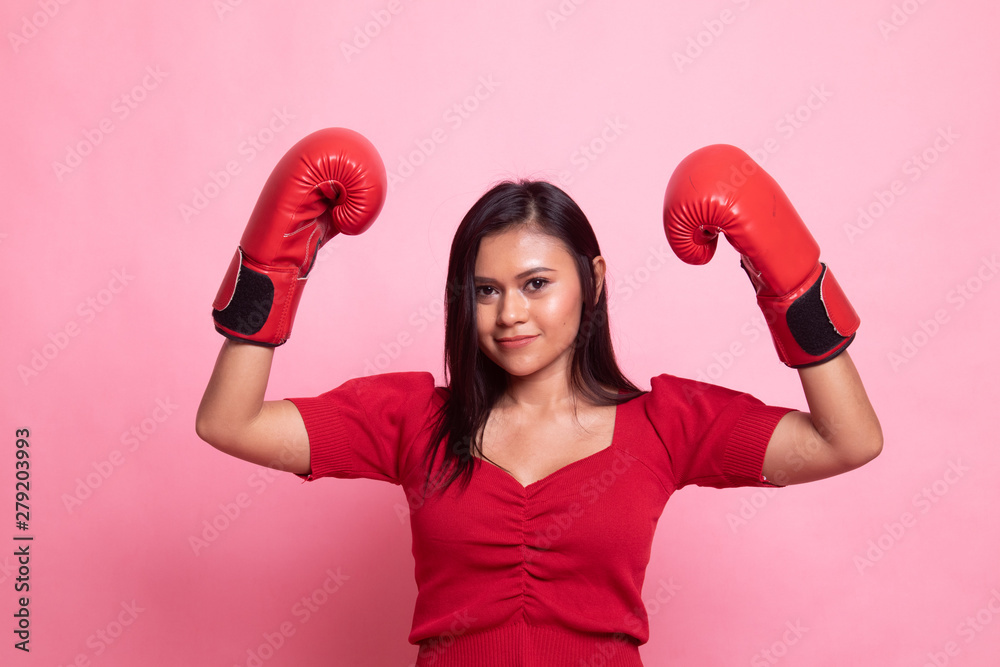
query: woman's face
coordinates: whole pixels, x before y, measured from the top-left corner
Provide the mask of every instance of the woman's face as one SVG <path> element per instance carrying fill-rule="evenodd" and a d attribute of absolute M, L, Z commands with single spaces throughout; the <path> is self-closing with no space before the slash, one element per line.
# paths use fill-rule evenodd
<path fill-rule="evenodd" d="M 569 373 L 574 344 L 580 324 L 582 305 L 582 292 L 575 262 L 561 240 L 522 225 L 482 239 L 475 265 L 478 340 L 480 348 L 486 356 L 511 375 L 523 378 L 537 374 Z"/>

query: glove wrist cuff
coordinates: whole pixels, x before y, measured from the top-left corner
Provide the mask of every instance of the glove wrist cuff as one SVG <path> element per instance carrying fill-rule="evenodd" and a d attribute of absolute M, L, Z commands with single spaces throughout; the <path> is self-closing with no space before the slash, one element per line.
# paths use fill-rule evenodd
<path fill-rule="evenodd" d="M 860 319 L 833 275 L 825 264 L 820 263 L 820 270 L 816 278 L 791 294 L 779 297 L 758 296 L 757 300 L 771 331 L 773 341 L 779 357 L 788 367 L 799 368 L 822 363 L 838 355 L 850 345 L 860 324 Z"/>
<path fill-rule="evenodd" d="M 279 346 L 289 338 L 295 314 L 305 281 L 297 268 L 280 268 L 264 265 L 255 261 L 238 248 L 235 254 L 213 304 L 213 317 L 216 329 L 227 337 L 270 346 Z"/>

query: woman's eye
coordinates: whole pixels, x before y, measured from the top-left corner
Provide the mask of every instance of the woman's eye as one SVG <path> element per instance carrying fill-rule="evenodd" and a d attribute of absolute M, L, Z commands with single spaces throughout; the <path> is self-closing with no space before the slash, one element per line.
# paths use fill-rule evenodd
<path fill-rule="evenodd" d="M 541 278 L 531 279 L 528 284 L 534 287 L 534 291 L 541 289 L 549 281 Z"/>
<path fill-rule="evenodd" d="M 541 278 L 536 278 L 528 281 L 525 286 L 527 291 L 535 292 L 541 289 L 551 281 Z M 475 288 L 476 295 L 482 297 L 489 297 L 498 293 L 494 287 L 489 285 L 482 285 Z"/>

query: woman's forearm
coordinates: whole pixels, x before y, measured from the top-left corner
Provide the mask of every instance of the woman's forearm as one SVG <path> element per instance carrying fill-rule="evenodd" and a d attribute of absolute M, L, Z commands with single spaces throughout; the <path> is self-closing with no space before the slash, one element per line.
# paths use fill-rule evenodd
<path fill-rule="evenodd" d="M 215 446 L 224 445 L 227 440 L 237 436 L 260 414 L 263 404 L 275 348 L 226 339 L 221 349 L 197 413 L 196 428 L 199 437 Z"/>
<path fill-rule="evenodd" d="M 810 420 L 818 433 L 833 451 L 836 457 L 849 464 L 861 465 L 876 457 L 881 451 L 883 440 L 881 426 L 868 397 L 859 374 L 849 354 L 845 351 L 830 361 L 819 365 L 799 369 L 800 379 L 809 408 Z"/>

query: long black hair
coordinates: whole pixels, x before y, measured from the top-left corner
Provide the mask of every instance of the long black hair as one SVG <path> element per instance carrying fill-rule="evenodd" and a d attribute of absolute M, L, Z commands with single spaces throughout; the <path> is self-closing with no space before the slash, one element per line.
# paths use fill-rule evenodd
<path fill-rule="evenodd" d="M 612 345 L 607 305 L 607 288 L 604 280 L 598 293 L 592 262 L 601 252 L 592 227 L 582 210 L 564 191 L 547 182 L 520 180 L 499 183 L 482 196 L 467 213 L 456 231 L 451 247 L 446 286 L 445 374 L 451 393 L 437 414 L 432 446 L 425 454 L 428 488 L 434 461 L 440 445 L 447 439 L 444 462 L 434 488 L 446 488 L 461 475 L 463 488 L 471 481 L 476 458 L 482 456 L 482 436 L 491 410 L 507 388 L 507 374 L 480 350 L 477 333 L 477 308 L 474 272 L 480 243 L 484 237 L 500 233 L 522 224 L 560 240 L 574 258 L 582 289 L 582 313 L 571 364 L 572 389 L 598 405 L 618 405 L 643 393 L 619 369 Z"/>

